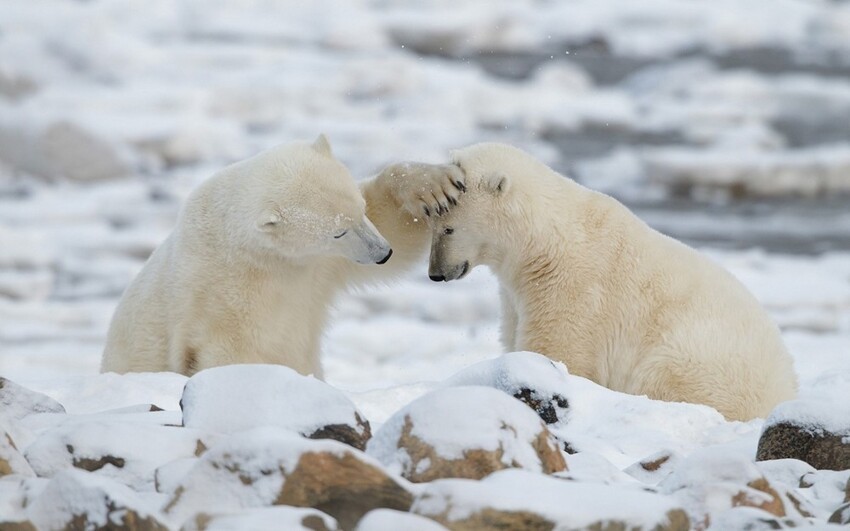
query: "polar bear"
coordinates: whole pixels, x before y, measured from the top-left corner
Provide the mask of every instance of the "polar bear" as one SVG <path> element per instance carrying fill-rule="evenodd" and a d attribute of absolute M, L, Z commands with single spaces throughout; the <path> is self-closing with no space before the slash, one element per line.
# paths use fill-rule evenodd
<path fill-rule="evenodd" d="M 223 169 L 191 192 L 172 234 L 158 247 L 122 297 L 111 321 L 101 367 L 102 372 L 172 371 L 190 375 L 204 368 L 233 363 L 272 363 L 286 365 L 303 374 L 321 375 L 318 346 L 333 296 L 351 285 L 370 279 L 385 279 L 409 266 L 425 253 L 431 236 L 425 218 L 445 214 L 464 188 L 462 172 L 454 165 L 394 164 L 358 187 L 345 167 L 333 157 L 327 138 L 320 136 L 313 144 L 299 143 L 280 146 Z"/>
<path fill-rule="evenodd" d="M 669 401 L 681 401 L 711 405 L 729 419 L 742 420 L 765 416 L 777 403 L 795 397 L 797 385 L 793 364 L 776 327 L 752 295 L 732 275 L 691 248 L 652 229 L 613 198 L 580 186 L 515 147 L 487 142 L 453 152 L 453 161 L 465 172 L 467 192 L 445 217 L 433 218 L 429 277 L 436 282 L 460 279 L 479 263 L 488 266 L 499 279 L 503 312 L 502 341 L 506 351 L 533 350 L 565 363 L 569 371 L 612 389 Z"/>

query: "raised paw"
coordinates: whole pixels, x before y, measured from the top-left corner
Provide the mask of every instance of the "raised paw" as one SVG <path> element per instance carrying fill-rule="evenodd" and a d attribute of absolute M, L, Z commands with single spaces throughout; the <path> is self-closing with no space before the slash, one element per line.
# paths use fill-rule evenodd
<path fill-rule="evenodd" d="M 456 205 L 461 194 L 466 191 L 464 172 L 457 165 L 449 164 L 401 163 L 389 168 L 396 197 L 402 207 L 415 217 L 424 215 L 426 217 L 441 216 L 449 212 L 450 208 Z"/>

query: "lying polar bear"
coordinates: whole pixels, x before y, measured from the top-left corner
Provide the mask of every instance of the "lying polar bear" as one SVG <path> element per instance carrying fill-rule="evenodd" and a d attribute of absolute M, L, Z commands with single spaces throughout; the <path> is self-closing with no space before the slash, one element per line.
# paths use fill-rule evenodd
<path fill-rule="evenodd" d="M 200 185 L 189 197 L 173 232 L 154 253 L 125 292 L 112 318 L 102 362 L 102 372 L 171 371 L 190 375 L 204 368 L 233 363 L 272 363 L 286 365 L 302 373 L 320 376 L 319 341 L 333 296 L 355 283 L 377 278 L 385 279 L 409 266 L 426 251 L 430 234 L 424 217 L 444 214 L 464 189 L 462 172 L 454 165 L 396 164 L 358 186 L 344 166 L 334 158 L 327 140 L 322 136 L 314 143 L 282 145 L 224 169 Z"/>
<path fill-rule="evenodd" d="M 752 295 L 732 275 L 688 246 L 654 231 L 613 198 L 578 185 L 513 146 L 481 143 L 452 153 L 454 161 L 465 173 L 468 192 L 447 215 L 434 220 L 429 275 L 433 281 L 458 280 L 479 264 L 490 266 L 500 281 L 503 312 L 502 341 L 507 351 L 531 350 L 565 363 L 569 371 L 615 390 L 663 400 L 708 404 L 730 419 L 742 420 L 766 416 L 777 403 L 795 397 L 797 385 L 791 359 L 774 324 Z"/>

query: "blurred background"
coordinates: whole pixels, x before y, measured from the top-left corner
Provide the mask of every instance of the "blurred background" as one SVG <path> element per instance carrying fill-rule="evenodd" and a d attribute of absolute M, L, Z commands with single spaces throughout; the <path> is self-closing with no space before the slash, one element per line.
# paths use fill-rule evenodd
<path fill-rule="evenodd" d="M 589 187 L 615 195 L 651 225 L 707 252 L 747 283 L 782 326 L 805 385 L 817 385 L 836 371 L 850 374 L 850 2 L 767 0 L 448 1 L 144 1 L 7 0 L 0 2 L 0 375 L 26 380 L 96 372 L 109 319 L 123 289 L 172 227 L 181 203 L 192 187 L 222 166 L 276 144 L 328 134 L 336 155 L 361 179 L 390 162 L 404 159 L 445 161 L 449 149 L 491 139 L 519 145 Z M 484 270 L 448 287 L 427 283 L 424 266 L 398 285 L 364 290 L 341 299 L 325 344 L 327 379 L 344 387 L 361 389 L 445 376 L 458 367 L 499 353 L 496 281 Z"/>

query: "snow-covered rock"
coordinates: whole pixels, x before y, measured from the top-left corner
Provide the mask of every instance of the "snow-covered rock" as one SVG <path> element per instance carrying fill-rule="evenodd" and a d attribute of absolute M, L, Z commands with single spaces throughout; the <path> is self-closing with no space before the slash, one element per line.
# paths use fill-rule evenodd
<path fill-rule="evenodd" d="M 777 517 L 801 520 L 812 516 L 812 508 L 790 489 L 780 484 L 774 484 L 767 480 L 749 456 L 750 450 L 725 446 L 714 446 L 699 449 L 680 462 L 672 473 L 660 483 L 659 487 L 662 492 L 672 495 L 681 502 L 694 522 L 712 523 L 719 515 L 735 507 L 754 507 Z"/>
<path fill-rule="evenodd" d="M 2 423 L 0 423 L 0 477 L 14 474 L 30 476 L 35 474 L 27 461 L 17 448 L 11 435 L 2 427 Z"/>
<path fill-rule="evenodd" d="M 37 474 L 42 477 L 50 477 L 61 471 L 72 467 L 89 471 L 125 484 L 138 491 L 154 491 L 155 481 L 154 473 L 158 467 L 175 460 L 201 455 L 214 438 L 201 431 L 181 427 L 153 425 L 123 421 L 91 419 L 87 421 L 65 423 L 41 433 L 25 450 L 25 456 Z"/>
<path fill-rule="evenodd" d="M 850 470 L 841 471 L 817 470 L 805 474 L 799 479 L 797 491 L 803 495 L 815 509 L 816 515 L 825 518 L 832 514 L 844 503 L 850 502 Z M 775 461 L 766 461 L 770 463 Z"/>
<path fill-rule="evenodd" d="M 65 409 L 60 403 L 45 395 L 32 391 L 0 376 L 0 418 L 5 418 L 13 420 L 18 420 L 35 413 L 64 413 Z"/>
<path fill-rule="evenodd" d="M 786 402 L 778 405 L 765 421 L 757 452 L 757 460 L 764 460 L 790 458 L 804 461 L 817 469 L 840 470 L 850 469 L 850 405 L 844 395 L 843 401 L 809 400 L 803 399 Z"/>
<path fill-rule="evenodd" d="M 673 498 L 632 487 L 576 482 L 514 469 L 497 472 L 479 481 L 460 479 L 445 479 L 428 483 L 417 497 L 411 510 L 440 522 L 450 529 L 596 529 L 689 530 L 689 518 Z"/>
<path fill-rule="evenodd" d="M 462 386 L 438 389 L 414 401 L 400 410 L 384 424 L 367 446 L 367 452 L 395 472 L 414 482 L 421 482 L 452 477 L 479 479 L 497 470 L 512 467 L 528 469 L 537 472 L 550 473 L 566 470 L 566 464 L 557 443 L 541 420 L 520 402 L 499 391 L 486 387 Z"/>
<path fill-rule="evenodd" d="M 354 531 L 382 531 L 393 530 L 416 531 L 446 531 L 445 527 L 430 519 L 411 513 L 388 509 L 375 509 L 366 514 L 358 523 Z"/>
<path fill-rule="evenodd" d="M 41 492 L 27 505 L 26 512 L 31 522 L 40 530 L 49 531 L 71 529 L 108 530 L 168 531 L 169 528 L 156 507 L 154 500 L 141 497 L 126 486 L 81 470 L 69 469 L 54 476 Z"/>
<path fill-rule="evenodd" d="M 182 526 L 180 531 L 222 531 L 259 530 L 326 531 L 335 531 L 339 529 L 336 519 L 316 509 L 285 506 L 275 506 L 249 509 L 233 513 L 200 513 Z"/>
<path fill-rule="evenodd" d="M 313 439 L 334 439 L 362 450 L 371 435 L 370 425 L 344 393 L 313 377 L 302 376 L 290 368 L 278 365 L 245 365 L 218 367 L 204 370 L 191 377 L 186 384 L 181 401 L 184 426 L 224 433 L 233 433 L 263 426 L 273 426 L 292 431 Z"/>
<path fill-rule="evenodd" d="M 682 457 L 675 452 L 667 450 L 662 450 L 646 457 L 626 468 L 624 472 L 637 479 L 643 482 L 651 485 L 655 485 L 668 476 L 676 467 L 680 462 Z"/>
<path fill-rule="evenodd" d="M 505 354 L 497 358 L 476 363 L 457 373 L 445 382 L 445 386 L 489 386 L 500 390 L 529 405 L 548 425 L 565 420 L 569 405 L 566 396 L 568 386 L 567 371 L 564 365 L 553 361 L 540 354 L 529 352 L 515 352 Z"/>
<path fill-rule="evenodd" d="M 278 428 L 262 428 L 235 435 L 209 449 L 189 471 L 177 487 L 164 509 L 175 521 L 184 522 L 195 514 L 213 511 L 230 512 L 253 507 L 288 505 L 316 508 L 334 517 L 344 529 L 351 528 L 369 510 L 382 507 L 404 510 L 409 508 L 413 498 L 403 479 L 391 477 L 371 458 L 347 445 L 331 440 L 310 440 Z"/>

